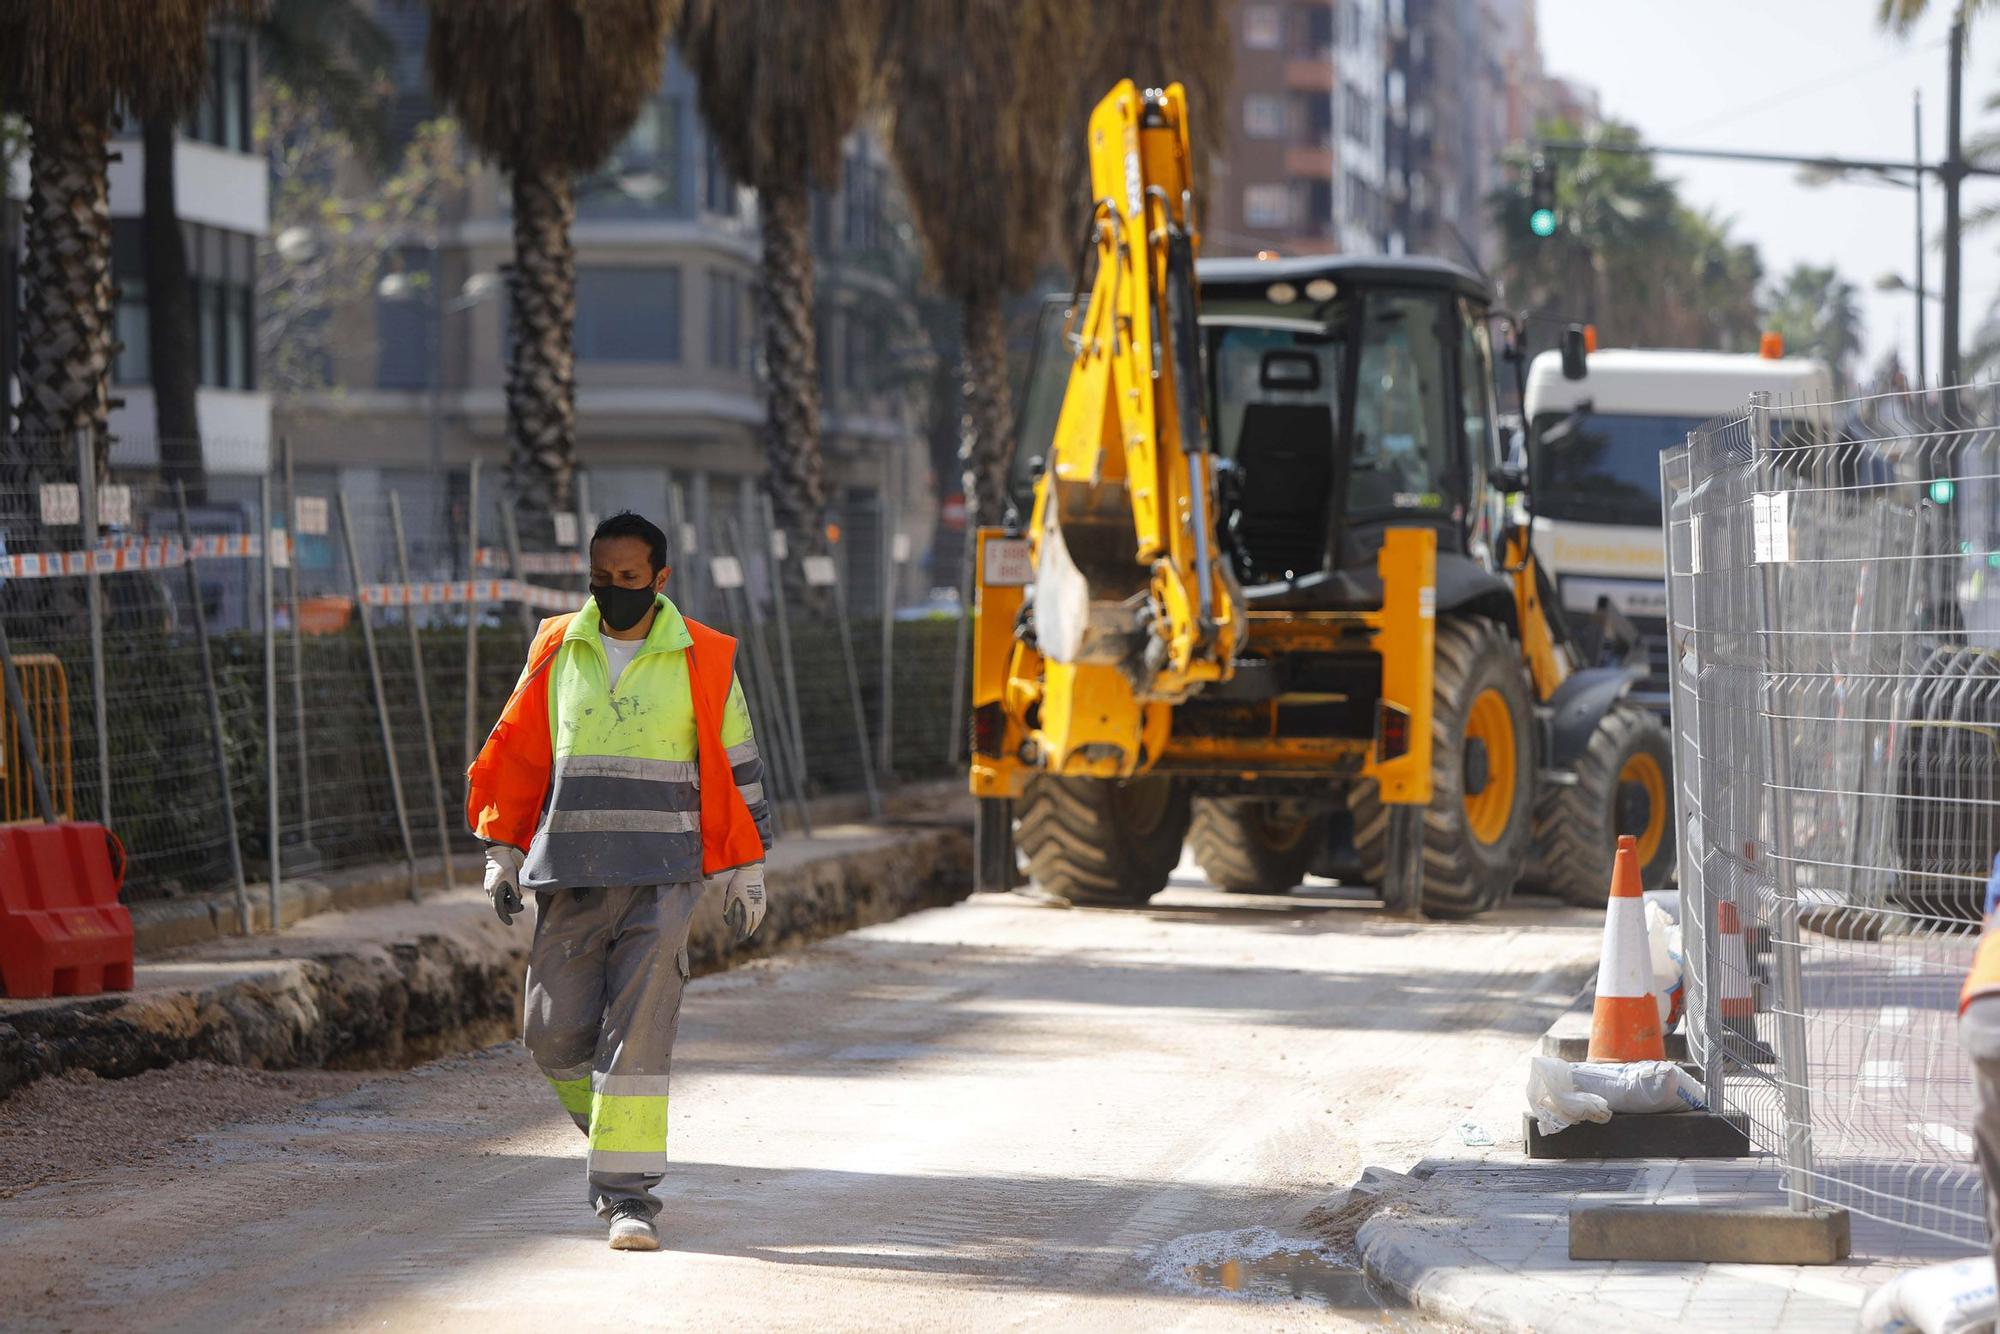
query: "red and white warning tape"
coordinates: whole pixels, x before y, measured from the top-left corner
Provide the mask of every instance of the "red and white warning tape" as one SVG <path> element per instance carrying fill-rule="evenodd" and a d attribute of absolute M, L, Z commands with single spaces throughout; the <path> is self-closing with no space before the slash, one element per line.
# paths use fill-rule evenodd
<path fill-rule="evenodd" d="M 197 535 L 190 548 L 177 537 L 103 546 L 91 552 L 26 553 L 0 556 L 0 578 L 37 579 L 84 575 L 93 570 L 100 574 L 182 568 L 191 559 L 251 559 L 263 557 L 262 542 L 257 534 Z M 363 586 L 363 602 L 371 606 L 398 606 L 512 602 L 543 610 L 574 611 L 581 603 L 582 595 L 574 591 L 543 587 L 512 578 L 412 584 L 380 584 Z"/>
<path fill-rule="evenodd" d="M 363 602 L 370 606 L 393 607 L 500 602 L 514 602 L 545 610 L 574 611 L 581 603 L 581 595 L 568 591 L 542 587 L 515 580 L 473 580 L 403 585 L 368 585 L 363 588 Z"/>

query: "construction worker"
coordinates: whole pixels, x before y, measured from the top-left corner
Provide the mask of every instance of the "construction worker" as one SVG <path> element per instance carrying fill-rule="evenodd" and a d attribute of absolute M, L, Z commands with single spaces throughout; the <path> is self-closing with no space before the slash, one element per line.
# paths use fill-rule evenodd
<path fill-rule="evenodd" d="M 665 1174 L 669 1063 L 689 964 L 686 946 L 692 914 L 706 887 L 721 887 L 725 919 L 741 940 L 755 931 L 765 912 L 763 859 L 772 839 L 761 764 L 734 662 L 735 640 L 685 618 L 663 592 L 668 575 L 665 534 L 638 514 L 620 513 L 599 523 L 589 544 L 591 599 L 581 611 L 542 622 L 519 682 L 469 773 L 468 823 L 487 846 L 486 889 L 503 924 L 524 911 L 523 892 L 533 891 L 537 907 L 527 982 L 524 1041 L 562 1104 L 589 1139 L 587 1192 L 615 1250 L 657 1250 L 659 1201 L 650 1191 Z"/>

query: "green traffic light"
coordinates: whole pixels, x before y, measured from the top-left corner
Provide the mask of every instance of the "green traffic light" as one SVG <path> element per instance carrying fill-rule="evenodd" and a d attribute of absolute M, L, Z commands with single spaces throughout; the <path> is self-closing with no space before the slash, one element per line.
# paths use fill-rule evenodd
<path fill-rule="evenodd" d="M 1530 218 L 1530 229 L 1536 236 L 1546 238 L 1553 235 L 1557 226 L 1555 210 L 1548 208 L 1535 209 Z"/>
<path fill-rule="evenodd" d="M 1928 492 L 1930 500 L 1935 504 L 1944 505 L 1951 503 L 1955 495 L 1955 482 L 1948 478 L 1935 479 L 1930 485 Z"/>

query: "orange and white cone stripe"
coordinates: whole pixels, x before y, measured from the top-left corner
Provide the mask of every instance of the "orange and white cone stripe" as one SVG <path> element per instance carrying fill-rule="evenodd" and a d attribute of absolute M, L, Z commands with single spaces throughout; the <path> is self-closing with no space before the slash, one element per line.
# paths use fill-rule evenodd
<path fill-rule="evenodd" d="M 1608 901 L 1588 1056 L 1589 1061 L 1623 1062 L 1666 1059 L 1659 1009 L 1652 985 L 1651 961 L 1635 838 L 1626 834 L 1619 839 Z"/>
<path fill-rule="evenodd" d="M 1748 953 L 1737 907 L 1733 902 L 1723 900 L 1717 904 L 1717 998 L 1720 1017 L 1725 1028 L 1755 1042 L 1756 1005 L 1752 988 Z"/>

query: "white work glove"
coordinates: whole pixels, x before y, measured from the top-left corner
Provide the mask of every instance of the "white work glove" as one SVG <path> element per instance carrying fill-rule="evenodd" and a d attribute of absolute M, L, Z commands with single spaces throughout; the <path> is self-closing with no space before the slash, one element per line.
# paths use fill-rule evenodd
<path fill-rule="evenodd" d="M 724 921 L 733 929 L 735 942 L 742 942 L 755 932 L 766 914 L 766 899 L 764 877 L 764 864 L 760 861 L 734 870 L 725 877 L 717 877 L 724 885 Z"/>
<path fill-rule="evenodd" d="M 485 849 L 486 863 L 484 887 L 501 922 L 510 926 L 514 915 L 526 912 L 520 890 L 519 878 L 524 859 L 523 851 L 504 844 L 488 844 Z"/>

